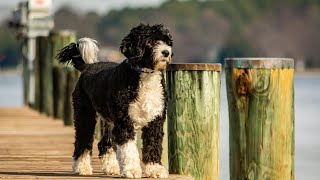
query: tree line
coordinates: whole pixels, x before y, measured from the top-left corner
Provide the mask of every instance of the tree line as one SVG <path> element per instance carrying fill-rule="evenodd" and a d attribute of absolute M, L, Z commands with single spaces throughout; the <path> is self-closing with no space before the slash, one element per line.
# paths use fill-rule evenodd
<path fill-rule="evenodd" d="M 222 62 L 224 57 L 263 56 L 293 57 L 293 58 L 304 61 L 306 65 L 312 67 L 316 66 L 320 67 L 320 61 L 317 59 L 320 55 L 317 49 L 320 45 L 320 36 L 317 35 L 320 28 L 320 1 L 314 0 L 284 0 L 280 1 L 274 0 L 209 0 L 205 1 L 191 0 L 185 1 L 169 0 L 157 7 L 131 8 L 126 8 L 119 10 L 112 10 L 104 14 L 99 15 L 94 12 L 90 12 L 86 14 L 78 14 L 76 10 L 69 7 L 63 7 L 56 12 L 54 17 L 55 21 L 55 29 L 75 29 L 79 37 L 87 36 L 95 38 L 103 45 L 118 47 L 122 39 L 129 31 L 132 27 L 137 25 L 141 22 L 150 24 L 161 23 L 168 27 L 173 36 L 174 40 L 175 62 Z M 0 35 L 0 48 L 3 43 Z M 0 60 L 0 66 L 3 61 Z"/>

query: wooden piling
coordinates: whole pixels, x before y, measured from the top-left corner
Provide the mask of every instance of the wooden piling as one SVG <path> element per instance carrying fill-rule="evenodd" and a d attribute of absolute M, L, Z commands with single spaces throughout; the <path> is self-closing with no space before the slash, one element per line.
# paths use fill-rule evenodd
<path fill-rule="evenodd" d="M 62 67 L 58 66 L 54 66 L 53 69 L 53 86 L 54 110 L 54 118 L 61 119 L 63 119 L 64 115 L 64 104 L 66 89 L 66 83 L 67 85 L 66 78 L 66 72 Z"/>
<path fill-rule="evenodd" d="M 267 179 L 274 180 L 294 180 L 294 62 L 292 59 L 280 58 L 229 58 L 225 60 L 226 79 L 229 115 L 230 173 L 230 180 L 244 179 L 255 180 Z"/>
<path fill-rule="evenodd" d="M 55 59 L 55 57 L 59 50 L 71 43 L 76 41 L 76 35 L 74 31 L 62 30 L 64 31 L 55 31 L 50 33 L 50 48 L 53 55 L 52 57 L 53 69 L 53 102 L 54 105 L 53 108 L 54 113 L 53 114 L 54 118 L 63 119 L 64 119 L 64 106 L 66 90 L 67 80 L 66 81 L 67 76 L 64 68 L 63 65 L 59 64 L 57 59 Z"/>
<path fill-rule="evenodd" d="M 37 67 L 38 69 L 38 77 L 35 79 L 39 81 L 38 91 L 37 89 L 36 92 L 40 93 L 36 95 L 38 104 L 39 111 L 42 112 L 46 113 L 48 115 L 52 115 L 53 113 L 53 99 L 52 78 L 52 55 L 49 48 L 49 41 L 48 37 L 37 37 L 36 40 L 36 61 L 38 65 Z"/>
<path fill-rule="evenodd" d="M 168 105 L 168 127 L 169 149 L 169 167 L 170 173 L 175 173 L 187 175 L 191 175 L 195 180 L 204 179 L 219 179 L 219 147 L 220 101 L 220 78 L 221 64 L 171 64 L 167 70 Z"/>
<path fill-rule="evenodd" d="M 22 71 L 23 89 L 23 99 L 24 105 L 29 105 L 29 101 L 28 103 L 29 97 L 28 98 L 29 92 L 29 76 L 28 59 L 27 55 L 28 47 L 28 42 L 26 38 L 24 38 L 21 42 L 19 48 L 20 46 L 20 50 L 22 57 L 22 67 L 23 65 Z"/>
<path fill-rule="evenodd" d="M 72 97 L 72 93 L 74 89 L 76 83 L 78 79 L 78 75 L 77 70 L 76 70 L 72 67 L 73 68 L 69 67 L 63 69 L 66 71 L 66 82 L 65 91 L 64 102 L 64 106 L 63 104 L 64 110 L 63 117 L 64 125 L 73 125 L 73 116 Z"/>

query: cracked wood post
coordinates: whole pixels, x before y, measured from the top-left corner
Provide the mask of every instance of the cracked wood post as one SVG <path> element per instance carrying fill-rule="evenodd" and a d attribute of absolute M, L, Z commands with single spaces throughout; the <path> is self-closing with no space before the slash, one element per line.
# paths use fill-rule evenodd
<path fill-rule="evenodd" d="M 243 179 L 254 180 L 268 179 L 273 180 L 294 180 L 294 63 L 293 59 L 281 58 L 226 58 L 225 65 L 229 118 L 230 174 L 230 179 L 233 180 Z"/>
<path fill-rule="evenodd" d="M 169 151 L 169 169 L 170 173 L 176 173 L 186 175 L 191 175 L 195 180 L 206 179 L 210 179 L 215 180 L 219 179 L 219 147 L 220 101 L 220 92 L 221 64 L 170 64 L 167 69 L 167 76 L 166 76 L 168 92 L 168 108 L 167 112 Z"/>
<path fill-rule="evenodd" d="M 59 64 L 55 57 L 59 50 L 68 45 L 72 42 L 76 42 L 76 32 L 67 30 L 64 30 L 60 31 L 50 32 L 50 45 L 53 56 L 52 58 L 53 68 L 53 114 L 54 118 L 63 119 L 64 119 L 64 106 L 66 90 L 67 86 L 67 82 L 66 77 L 67 79 L 66 71 L 63 67 L 63 65 Z"/>

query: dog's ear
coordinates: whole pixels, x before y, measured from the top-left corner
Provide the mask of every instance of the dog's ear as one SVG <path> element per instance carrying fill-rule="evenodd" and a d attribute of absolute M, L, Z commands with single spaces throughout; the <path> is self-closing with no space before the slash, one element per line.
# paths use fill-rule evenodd
<path fill-rule="evenodd" d="M 142 58 L 143 56 L 147 40 L 145 36 L 149 33 L 148 30 L 150 31 L 150 27 L 149 25 L 141 24 L 139 26 L 132 28 L 129 34 L 125 37 L 124 38 L 121 43 L 120 48 L 121 53 L 130 60 L 136 62 Z"/>

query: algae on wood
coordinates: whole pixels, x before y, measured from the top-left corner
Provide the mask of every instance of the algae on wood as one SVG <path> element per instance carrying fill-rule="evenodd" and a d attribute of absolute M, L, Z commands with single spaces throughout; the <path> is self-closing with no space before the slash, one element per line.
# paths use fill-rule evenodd
<path fill-rule="evenodd" d="M 230 155 L 230 180 L 236 180 L 240 179 L 257 180 L 267 179 L 274 180 L 290 180 L 294 179 L 294 76 L 293 61 L 286 59 L 282 61 L 269 59 L 265 60 L 243 59 L 234 58 L 226 61 L 226 77 L 230 127 L 229 133 Z"/>
<path fill-rule="evenodd" d="M 181 65 L 174 68 L 170 68 L 167 72 L 167 84 L 169 100 L 168 101 L 168 116 L 169 165 L 170 173 L 175 173 L 187 175 L 191 175 L 195 179 L 219 179 L 219 150 L 220 92 L 220 70 L 221 66 L 216 64 L 216 71 L 213 70 L 194 68 L 199 66 L 195 63 L 190 65 Z"/>

